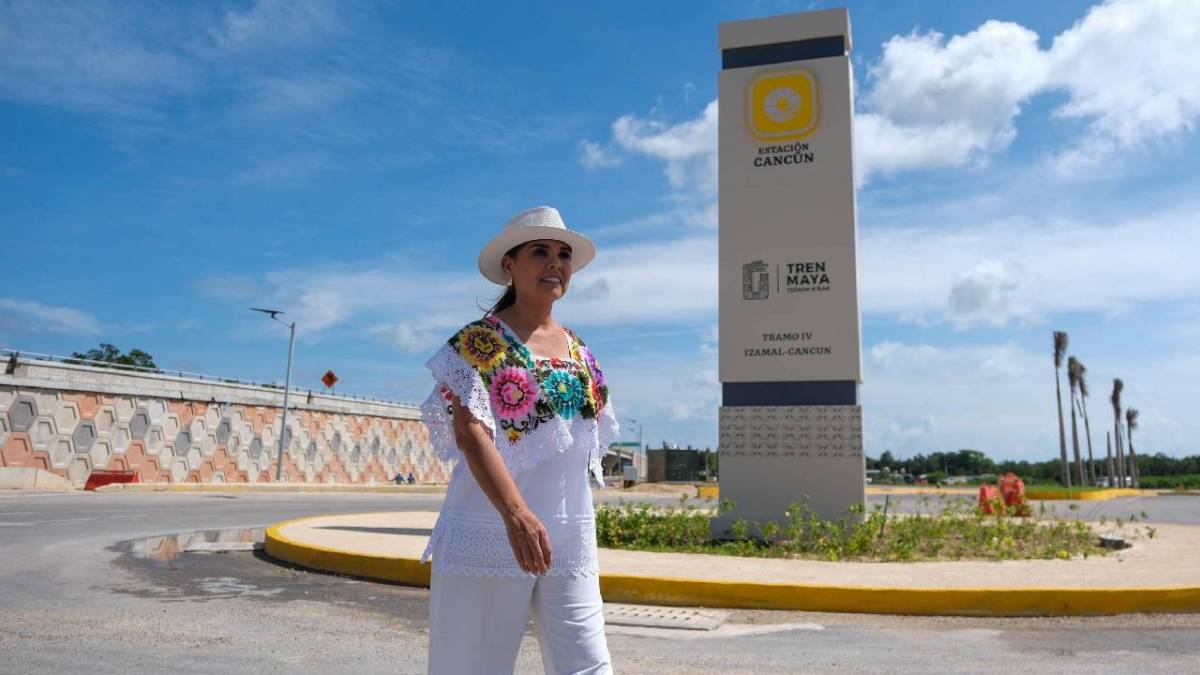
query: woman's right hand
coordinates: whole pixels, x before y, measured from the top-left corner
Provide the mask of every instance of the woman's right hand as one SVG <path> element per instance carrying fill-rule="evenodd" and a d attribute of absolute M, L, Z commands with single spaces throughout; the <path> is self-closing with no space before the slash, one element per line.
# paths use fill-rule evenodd
<path fill-rule="evenodd" d="M 507 535 L 515 557 L 522 570 L 528 573 L 541 575 L 549 571 L 551 560 L 551 549 L 547 531 L 534 513 L 526 507 L 504 516 Z"/>

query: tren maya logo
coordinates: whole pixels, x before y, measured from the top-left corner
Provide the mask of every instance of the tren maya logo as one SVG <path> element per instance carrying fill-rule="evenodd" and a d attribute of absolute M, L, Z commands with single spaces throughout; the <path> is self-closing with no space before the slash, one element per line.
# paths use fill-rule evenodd
<path fill-rule="evenodd" d="M 818 89 L 816 80 L 812 73 L 804 69 L 788 69 L 761 73 L 747 85 L 747 113 L 746 118 L 749 132 L 759 140 L 770 143 L 803 139 L 814 132 L 818 125 Z"/>
<path fill-rule="evenodd" d="M 769 276 L 769 269 L 766 263 L 760 259 L 743 265 L 743 296 L 745 300 L 760 300 L 769 298 L 770 281 Z"/>

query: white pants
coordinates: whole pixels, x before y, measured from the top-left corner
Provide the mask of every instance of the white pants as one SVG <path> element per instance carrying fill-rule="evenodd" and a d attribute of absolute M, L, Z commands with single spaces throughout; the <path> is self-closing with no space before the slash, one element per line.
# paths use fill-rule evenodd
<path fill-rule="evenodd" d="M 485 675 L 512 674 L 522 638 L 531 617 L 534 623 L 545 672 L 549 675 L 581 674 L 594 675 L 611 675 L 612 671 L 606 640 L 598 575 L 573 578 L 545 576 L 532 578 L 480 577 L 435 573 L 431 576 L 429 674 L 434 675 Z"/>

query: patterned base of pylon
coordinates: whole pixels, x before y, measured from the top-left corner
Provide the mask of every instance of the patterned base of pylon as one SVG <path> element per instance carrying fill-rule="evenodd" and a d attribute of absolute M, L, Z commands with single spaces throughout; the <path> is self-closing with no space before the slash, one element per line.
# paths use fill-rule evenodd
<path fill-rule="evenodd" d="M 723 535 L 736 517 L 759 522 L 784 522 L 784 512 L 794 503 L 805 504 L 823 518 L 834 519 L 844 516 L 849 509 L 865 500 L 865 470 L 862 440 L 861 406 L 735 406 L 720 408 L 720 493 L 722 501 L 731 500 L 735 503 L 731 511 L 711 522 L 714 535 Z"/>

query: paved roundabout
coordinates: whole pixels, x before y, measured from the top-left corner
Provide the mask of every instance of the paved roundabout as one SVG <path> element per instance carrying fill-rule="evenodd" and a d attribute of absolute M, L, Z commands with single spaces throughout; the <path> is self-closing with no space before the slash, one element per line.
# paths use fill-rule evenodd
<path fill-rule="evenodd" d="M 1140 538 L 1128 549 L 1088 559 L 898 563 L 836 562 L 746 558 L 713 555 L 600 550 L 601 586 L 606 601 L 666 605 L 901 614 L 980 616 L 1102 615 L 1141 612 L 1200 612 L 1200 535 L 1200 526 L 1158 525 L 1154 539 Z M 269 556 L 308 568 L 413 586 L 428 586 L 430 566 L 418 561 L 437 516 L 435 512 L 414 511 L 321 516 L 284 521 L 267 529 L 264 548 Z"/>

